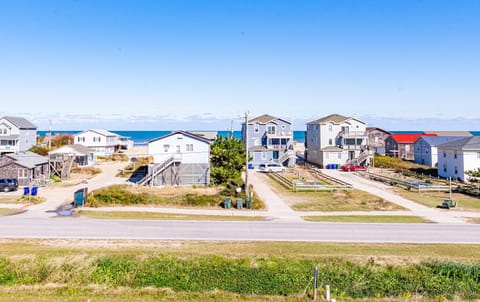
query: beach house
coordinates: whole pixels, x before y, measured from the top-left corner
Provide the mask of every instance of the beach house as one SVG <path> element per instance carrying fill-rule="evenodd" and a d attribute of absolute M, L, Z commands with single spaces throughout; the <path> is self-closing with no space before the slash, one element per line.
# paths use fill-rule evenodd
<path fill-rule="evenodd" d="M 153 164 L 149 165 L 147 175 L 137 183 L 141 185 L 164 186 L 208 185 L 210 182 L 210 146 L 213 141 L 207 138 L 185 131 L 176 131 L 166 135 L 152 140 L 148 142 L 148 155 L 153 158 Z"/>
<path fill-rule="evenodd" d="M 467 136 L 420 136 L 414 143 L 414 162 L 432 167 L 437 167 L 438 159 L 438 153 L 437 146 L 445 143 L 461 139 Z"/>
<path fill-rule="evenodd" d="M 438 172 L 439 176 L 446 178 L 458 179 L 462 181 L 467 181 L 469 178 L 466 172 L 476 170 L 480 168 L 480 136 L 472 136 L 461 139 L 448 142 L 437 146 L 438 152 Z"/>
<path fill-rule="evenodd" d="M 48 158 L 29 151 L 22 151 L 15 153 L 9 153 L 5 154 L 0 157 L 0 178 L 16 178 L 19 186 L 24 186 L 32 184 L 42 184 L 49 177 L 48 162 Z"/>
<path fill-rule="evenodd" d="M 366 130 L 367 135 L 368 139 L 367 138 L 368 149 L 376 154 L 385 155 L 385 141 L 387 138 L 391 133 L 387 131 L 377 127 L 367 127 Z"/>
<path fill-rule="evenodd" d="M 251 158 L 250 164 L 257 168 L 261 164 L 276 162 L 290 166 L 294 166 L 296 158 L 293 148 L 293 132 L 292 123 L 284 119 L 265 114 L 248 121 L 247 125 L 242 124 L 242 137 L 243 143 Z"/>
<path fill-rule="evenodd" d="M 121 136 L 106 130 L 98 129 L 89 129 L 74 135 L 74 144 L 79 144 L 89 148 L 98 156 L 109 156 L 117 152 L 121 149 Z"/>
<path fill-rule="evenodd" d="M 26 151 L 36 144 L 37 131 L 37 127 L 29 121 L 22 117 L 5 116 L 0 119 L 0 154 L 20 152 Z"/>
<path fill-rule="evenodd" d="M 307 123 L 307 128 L 305 140 L 305 157 L 308 162 L 316 164 L 322 167 L 326 167 L 332 164 L 340 166 L 349 163 L 365 164 L 369 160 L 370 156 L 368 150 L 366 127 L 365 123 L 353 117 L 348 117 L 336 114 L 332 114 Z"/>
<path fill-rule="evenodd" d="M 417 139 L 422 136 L 437 136 L 434 134 L 412 133 L 393 133 L 389 135 L 385 141 L 386 155 L 393 157 L 396 157 L 407 160 L 414 160 L 414 144 Z"/>

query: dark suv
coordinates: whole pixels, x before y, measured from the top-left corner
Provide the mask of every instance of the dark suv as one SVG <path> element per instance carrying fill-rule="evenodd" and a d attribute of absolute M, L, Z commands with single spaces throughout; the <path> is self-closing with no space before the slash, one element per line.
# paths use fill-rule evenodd
<path fill-rule="evenodd" d="M 4 179 L 0 179 L 0 191 L 6 192 L 13 191 L 18 189 L 18 184 L 17 179 L 2 178 Z"/>

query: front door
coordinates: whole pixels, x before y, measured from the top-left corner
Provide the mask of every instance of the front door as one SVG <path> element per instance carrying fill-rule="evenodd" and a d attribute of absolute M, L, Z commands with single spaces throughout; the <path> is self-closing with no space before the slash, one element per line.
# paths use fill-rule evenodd
<path fill-rule="evenodd" d="M 273 151 L 273 160 L 278 160 L 279 155 L 279 151 Z"/>
<path fill-rule="evenodd" d="M 349 159 L 351 160 L 355 158 L 355 151 L 349 151 Z"/>

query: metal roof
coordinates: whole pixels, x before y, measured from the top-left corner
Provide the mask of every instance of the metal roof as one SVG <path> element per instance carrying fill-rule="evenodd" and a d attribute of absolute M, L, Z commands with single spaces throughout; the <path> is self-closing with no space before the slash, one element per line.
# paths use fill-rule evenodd
<path fill-rule="evenodd" d="M 37 154 L 30 151 L 25 151 L 21 152 L 4 155 L 14 160 L 17 164 L 30 169 L 34 168 L 39 165 L 46 164 L 48 163 L 48 159 L 46 156 L 42 156 Z"/>
<path fill-rule="evenodd" d="M 438 144 L 438 148 L 445 149 L 455 150 L 470 151 L 480 151 L 480 136 L 470 136 L 472 137 L 467 137 L 462 139 L 449 142 L 439 145 Z"/>
<path fill-rule="evenodd" d="M 421 134 L 413 133 L 407 134 L 409 133 L 404 133 L 402 134 L 392 134 L 389 136 L 398 143 L 414 143 L 419 137 L 424 136 L 437 136 L 434 134 Z"/>
<path fill-rule="evenodd" d="M 323 124 L 329 122 L 337 123 L 338 124 L 346 121 L 350 119 L 351 119 L 355 120 L 364 124 L 364 122 L 357 119 L 353 117 L 347 117 L 342 115 L 336 114 L 332 114 L 321 118 L 307 123 L 308 124 Z"/>
<path fill-rule="evenodd" d="M 287 121 L 287 120 L 270 115 L 266 114 L 264 114 L 248 121 L 248 124 L 252 124 L 257 123 L 262 124 L 266 124 L 273 121 L 277 120 L 281 120 L 289 124 L 291 124 L 291 122 Z"/>
<path fill-rule="evenodd" d="M 38 127 L 26 119 L 22 117 L 9 116 L 5 116 L 1 119 L 4 119 L 8 121 L 20 129 L 29 129 L 36 130 L 37 128 Z"/>
<path fill-rule="evenodd" d="M 439 136 L 450 136 L 463 137 L 472 136 L 472 133 L 468 131 L 426 131 L 423 133 L 428 134 L 435 134 Z"/>

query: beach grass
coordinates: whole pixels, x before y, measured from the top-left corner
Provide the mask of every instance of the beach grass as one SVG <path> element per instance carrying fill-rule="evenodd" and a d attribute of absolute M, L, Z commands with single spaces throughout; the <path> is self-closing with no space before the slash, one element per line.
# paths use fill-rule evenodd
<path fill-rule="evenodd" d="M 395 192 L 401 196 L 412 201 L 419 203 L 428 207 L 434 208 L 438 205 L 442 204 L 443 200 L 451 198 L 448 192 L 442 192 L 430 191 L 424 192 L 410 191 L 399 188 L 395 188 Z M 463 209 L 469 211 L 480 211 L 480 198 L 472 197 L 464 194 L 458 193 L 452 193 L 452 200 L 456 202 L 458 209 Z"/>

